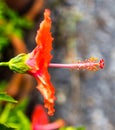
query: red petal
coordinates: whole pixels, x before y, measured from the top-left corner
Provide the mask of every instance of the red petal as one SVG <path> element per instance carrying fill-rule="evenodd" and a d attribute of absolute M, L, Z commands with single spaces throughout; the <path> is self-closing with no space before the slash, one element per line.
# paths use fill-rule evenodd
<path fill-rule="evenodd" d="M 37 31 L 36 40 L 37 45 L 39 48 L 39 52 L 36 58 L 38 66 L 40 71 L 38 75 L 39 81 L 38 79 L 39 83 L 38 87 L 37 87 L 44 97 L 44 99 L 45 107 L 48 108 L 48 114 L 51 115 L 53 114 L 54 110 L 53 105 L 54 107 L 54 102 L 55 98 L 54 94 L 55 92 L 54 88 L 50 81 L 50 76 L 48 72 L 48 64 L 49 64 L 52 57 L 51 53 L 50 53 L 52 49 L 52 41 L 53 39 L 50 31 L 51 29 L 51 24 L 52 22 L 50 16 L 50 12 L 47 8 L 44 13 L 44 19 L 40 25 L 40 29 Z M 42 79 L 44 80 L 41 80 Z"/>
<path fill-rule="evenodd" d="M 31 68 L 31 70 L 29 70 L 29 73 L 33 75 L 37 80 L 39 84 L 38 84 L 37 88 L 42 94 L 44 98 L 45 107 L 48 108 L 48 113 L 49 115 L 53 115 L 54 111 L 54 102 L 55 98 L 54 93 L 55 95 L 55 90 L 53 86 L 50 81 L 50 76 L 48 72 L 48 66 L 51 60 L 52 56 L 50 52 L 51 52 L 52 48 L 52 41 L 53 39 L 50 31 L 51 29 L 51 24 L 52 22 L 50 16 L 50 12 L 47 8 L 44 13 L 44 19 L 41 23 L 40 25 L 40 29 L 37 32 L 36 39 L 37 47 L 29 54 L 29 58 L 27 62 L 27 63 Z"/>
<path fill-rule="evenodd" d="M 34 130 L 38 125 L 42 125 L 50 123 L 49 122 L 49 120 L 47 114 L 44 109 L 42 105 L 37 105 L 34 109 L 33 113 L 32 114 L 32 130 Z"/>
<path fill-rule="evenodd" d="M 45 10 L 44 15 L 44 19 L 41 23 L 40 25 L 40 29 L 37 31 L 36 40 L 37 46 L 39 47 L 39 51 L 40 55 L 39 53 L 37 57 L 37 62 L 41 70 L 42 67 L 43 69 L 44 71 L 44 67 L 47 69 L 49 63 L 52 57 L 52 55 L 50 53 L 52 49 L 52 42 L 53 38 L 50 31 L 51 29 L 51 24 L 52 22 L 50 16 L 50 10 L 46 9 Z"/>
<path fill-rule="evenodd" d="M 37 89 L 40 91 L 44 98 L 44 103 L 46 108 L 48 108 L 48 113 L 49 115 L 53 115 L 55 110 L 54 109 L 54 102 L 55 98 L 54 93 L 55 95 L 55 90 L 49 79 L 46 77 L 38 77 L 38 84 Z M 46 74 L 50 76 L 47 77 L 49 77 L 51 76 L 48 74 Z"/>

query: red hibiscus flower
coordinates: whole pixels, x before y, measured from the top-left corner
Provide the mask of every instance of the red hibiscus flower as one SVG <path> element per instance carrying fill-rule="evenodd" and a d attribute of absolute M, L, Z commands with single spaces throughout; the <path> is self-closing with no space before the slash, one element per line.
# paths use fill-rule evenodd
<path fill-rule="evenodd" d="M 78 61 L 77 63 L 71 64 L 58 64 L 50 63 L 50 62 L 52 58 L 51 52 L 52 48 L 52 43 L 53 39 L 50 31 L 51 29 L 51 24 L 52 22 L 50 16 L 50 10 L 46 9 L 45 10 L 44 15 L 44 19 L 41 23 L 40 25 L 40 29 L 37 31 L 36 40 L 37 45 L 34 50 L 30 53 L 26 54 L 20 54 L 17 56 L 13 58 L 8 62 L 2 62 L 1 61 L 0 66 L 9 66 L 10 69 L 16 72 L 21 73 L 28 73 L 34 76 L 38 82 L 38 84 L 37 89 L 40 91 L 44 98 L 44 102 L 45 106 L 48 110 L 48 114 L 51 115 L 53 115 L 55 110 L 54 109 L 55 94 L 55 90 L 50 80 L 50 76 L 48 72 L 48 67 L 70 68 L 79 70 L 81 69 L 85 70 L 96 71 L 104 68 L 104 61 L 102 58 L 98 63 L 97 58 L 90 58 L 84 61 Z"/>
<path fill-rule="evenodd" d="M 50 124 L 48 116 L 42 105 L 36 105 L 36 106 L 33 111 L 32 116 L 32 130 L 52 130 L 57 129 L 65 125 L 65 124 L 64 120 L 60 119 L 59 119 L 54 122 L 51 122 Z"/>

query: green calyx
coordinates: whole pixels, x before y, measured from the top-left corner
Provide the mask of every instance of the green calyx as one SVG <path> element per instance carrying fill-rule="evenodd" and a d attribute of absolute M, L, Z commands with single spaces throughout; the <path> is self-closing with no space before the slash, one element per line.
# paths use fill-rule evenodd
<path fill-rule="evenodd" d="M 10 70 L 14 71 L 18 73 L 26 73 L 29 69 L 30 71 L 30 67 L 26 64 L 27 57 L 28 59 L 28 54 L 23 53 L 21 54 L 20 54 L 13 58 L 8 62 L 2 62 L 1 61 L 0 66 L 9 66 Z"/>

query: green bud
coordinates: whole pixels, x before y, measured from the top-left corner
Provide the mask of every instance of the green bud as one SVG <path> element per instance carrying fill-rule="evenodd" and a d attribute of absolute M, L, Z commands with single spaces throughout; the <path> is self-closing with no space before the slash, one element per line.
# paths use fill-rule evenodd
<path fill-rule="evenodd" d="M 12 70 L 18 73 L 26 73 L 30 68 L 26 63 L 26 59 L 28 58 L 28 54 L 23 53 L 21 54 L 20 54 L 13 58 L 7 63 L 9 63 L 8 67 L 9 65 L 10 70 Z"/>

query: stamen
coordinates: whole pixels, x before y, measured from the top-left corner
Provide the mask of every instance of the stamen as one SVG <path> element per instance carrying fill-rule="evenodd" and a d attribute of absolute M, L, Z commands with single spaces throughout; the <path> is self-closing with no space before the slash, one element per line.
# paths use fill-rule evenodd
<path fill-rule="evenodd" d="M 83 70 L 97 71 L 97 70 L 105 68 L 104 67 L 104 60 L 102 59 L 98 62 L 97 63 L 97 58 L 90 57 L 92 58 L 87 59 L 84 61 L 78 61 L 77 63 L 69 64 L 63 64 L 51 63 L 50 62 L 49 67 L 60 68 L 72 69 Z"/>

